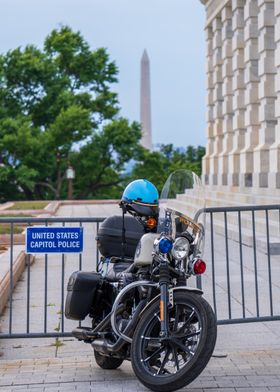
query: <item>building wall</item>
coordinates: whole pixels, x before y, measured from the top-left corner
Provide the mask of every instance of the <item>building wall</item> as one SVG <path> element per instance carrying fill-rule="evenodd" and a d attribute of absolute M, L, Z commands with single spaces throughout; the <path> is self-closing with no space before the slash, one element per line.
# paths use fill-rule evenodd
<path fill-rule="evenodd" d="M 207 85 L 207 144 L 206 155 L 203 161 L 203 177 L 205 184 L 223 186 L 235 186 L 249 188 L 280 188 L 280 0 L 201 0 L 205 7 L 206 13 L 205 35 L 206 37 Z"/>

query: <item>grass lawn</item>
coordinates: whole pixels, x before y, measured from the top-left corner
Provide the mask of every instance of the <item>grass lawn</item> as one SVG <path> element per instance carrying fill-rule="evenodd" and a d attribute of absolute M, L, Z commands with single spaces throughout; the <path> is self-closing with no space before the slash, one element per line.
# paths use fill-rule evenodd
<path fill-rule="evenodd" d="M 1 211 L 0 214 L 0 218 L 20 218 L 35 217 L 29 214 L 20 214 L 22 213 L 16 214 L 1 214 Z"/>
<path fill-rule="evenodd" d="M 9 234 L 11 233 L 11 229 L 10 225 L 8 226 L 0 225 L 0 235 L 3 234 Z M 19 226 L 14 226 L 13 229 L 14 234 L 21 234 L 23 232 L 24 228 L 25 227 Z"/>
<path fill-rule="evenodd" d="M 25 201 L 23 202 L 14 202 L 14 205 L 11 207 L 6 210 L 40 210 L 42 209 L 49 204 L 49 202 L 41 201 Z"/>

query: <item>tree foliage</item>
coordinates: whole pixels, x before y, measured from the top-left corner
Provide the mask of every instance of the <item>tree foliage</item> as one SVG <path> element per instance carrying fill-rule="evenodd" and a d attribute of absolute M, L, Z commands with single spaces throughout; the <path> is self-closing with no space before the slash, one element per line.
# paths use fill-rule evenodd
<path fill-rule="evenodd" d="M 141 177 L 148 178 L 160 187 L 170 171 L 182 167 L 188 167 L 199 173 L 201 158 L 205 149 L 189 147 L 183 152 L 170 145 L 162 146 L 160 151 L 150 152 L 140 146 L 141 129 L 139 124 L 120 117 L 117 95 L 112 89 L 112 84 L 117 82 L 117 68 L 105 49 L 92 50 L 79 32 L 74 32 L 67 25 L 52 31 L 46 38 L 42 50 L 30 44 L 24 48 L 17 48 L 0 55 L 0 200 L 31 199 L 58 199 L 67 197 L 66 170 L 70 163 L 76 170 L 74 198 L 97 198 L 120 197 L 122 187 L 132 178 Z M 133 159 L 136 165 L 130 176 L 125 175 L 126 166 Z"/>
<path fill-rule="evenodd" d="M 201 164 L 202 158 L 205 154 L 205 148 L 201 146 L 196 147 L 189 146 L 185 149 L 174 148 L 172 144 L 161 145 L 159 151 L 150 152 L 143 149 L 138 157 L 138 161 L 135 166 L 132 175 L 133 178 L 146 178 L 152 182 L 161 190 L 168 176 L 174 171 L 180 169 L 186 169 L 194 172 L 200 176 L 201 174 Z"/>
<path fill-rule="evenodd" d="M 134 124 L 130 125 L 127 121 L 117 117 L 119 111 L 117 97 L 111 89 L 112 83 L 116 82 L 117 69 L 115 64 L 111 61 L 105 49 L 92 50 L 79 32 L 74 32 L 68 26 L 52 31 L 46 39 L 42 51 L 31 45 L 12 50 L 0 57 L 0 197 L 5 198 L 59 198 L 65 196 L 65 172 L 71 158 L 77 159 L 77 155 L 84 157 L 82 161 L 78 160 L 81 167 L 85 159 L 85 154 L 95 150 L 94 165 L 102 160 L 107 164 L 106 157 L 99 155 L 120 150 L 118 136 L 110 141 L 110 147 L 105 145 L 109 141 L 108 132 L 121 128 L 137 142 L 140 136 L 139 127 Z M 125 160 L 131 158 L 131 150 L 127 149 L 125 158 L 119 159 L 116 169 L 120 169 Z M 96 142 L 102 147 L 97 159 Z M 99 182 L 92 178 L 90 184 Z M 101 174 L 94 171 L 92 176 Z M 78 154 L 81 144 L 83 146 Z M 102 180 L 106 182 L 103 175 Z"/>

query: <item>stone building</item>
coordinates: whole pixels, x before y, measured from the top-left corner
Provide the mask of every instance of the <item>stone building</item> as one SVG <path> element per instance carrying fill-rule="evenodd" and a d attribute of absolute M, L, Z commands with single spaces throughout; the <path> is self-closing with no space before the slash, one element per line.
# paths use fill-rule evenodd
<path fill-rule="evenodd" d="M 280 0 L 199 0 L 205 5 L 206 15 L 207 85 L 207 149 L 203 164 L 203 181 L 214 189 L 216 185 L 221 189 L 228 187 L 236 187 L 240 190 L 250 192 L 255 190 L 264 191 L 268 194 L 272 189 L 280 188 Z"/>

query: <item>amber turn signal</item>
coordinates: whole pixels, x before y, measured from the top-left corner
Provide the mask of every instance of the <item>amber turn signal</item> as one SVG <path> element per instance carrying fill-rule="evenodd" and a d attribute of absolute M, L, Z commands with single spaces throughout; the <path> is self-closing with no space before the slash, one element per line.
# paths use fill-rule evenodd
<path fill-rule="evenodd" d="M 155 218 L 151 217 L 146 221 L 146 225 L 149 229 L 153 229 L 155 228 L 157 224 L 157 220 Z"/>

